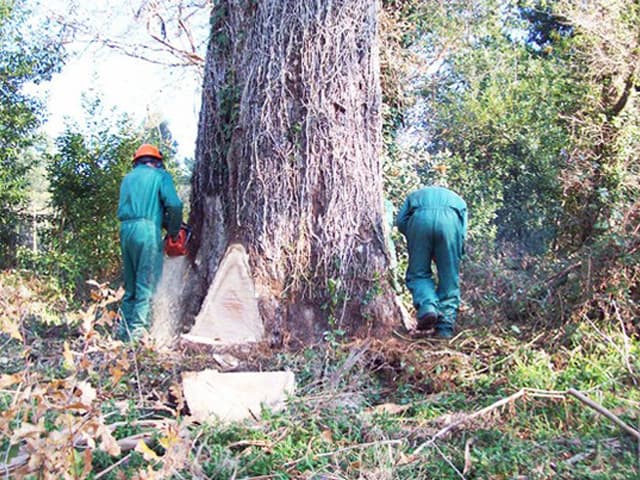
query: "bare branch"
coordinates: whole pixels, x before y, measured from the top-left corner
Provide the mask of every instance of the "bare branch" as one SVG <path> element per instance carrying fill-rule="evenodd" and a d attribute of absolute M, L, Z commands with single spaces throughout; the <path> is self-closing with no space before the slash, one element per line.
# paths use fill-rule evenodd
<path fill-rule="evenodd" d="M 203 67 L 209 27 L 209 16 L 214 0 L 193 1 L 185 0 L 160 0 L 152 2 L 145 0 L 138 0 L 137 9 L 132 2 L 121 0 L 107 0 L 99 5 L 88 3 L 77 4 L 69 3 L 64 10 L 51 8 L 43 13 L 51 20 L 64 28 L 66 32 L 65 44 L 74 42 L 87 45 L 102 46 L 119 51 L 126 55 L 156 64 L 172 67 L 191 67 L 201 71 Z M 116 15 L 112 12 L 131 12 Z"/>

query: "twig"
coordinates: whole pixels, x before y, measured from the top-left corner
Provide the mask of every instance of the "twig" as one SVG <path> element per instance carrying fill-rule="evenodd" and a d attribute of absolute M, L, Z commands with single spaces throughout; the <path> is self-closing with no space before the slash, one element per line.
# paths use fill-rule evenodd
<path fill-rule="evenodd" d="M 360 444 L 353 445 L 342 448 L 329 452 L 321 453 L 314 455 L 314 459 L 332 456 L 337 454 L 346 452 L 351 450 L 367 448 L 376 446 L 389 445 L 395 445 L 402 444 L 404 440 L 397 439 L 392 440 L 385 440 Z M 287 463 L 284 467 L 290 468 L 296 465 L 308 455 L 302 457 Z"/>
<path fill-rule="evenodd" d="M 136 379 L 138 393 L 140 404 L 142 407 L 144 404 L 144 399 L 141 388 L 141 384 L 139 371 L 137 359 L 137 348 L 133 353 L 133 362 Z"/>
<path fill-rule="evenodd" d="M 28 463 L 30 456 L 27 454 L 19 454 L 10 461 L 11 462 L 1 464 L 0 467 L 5 473 L 5 478 L 7 479 L 11 478 L 9 475 L 11 472 L 19 468 Z M 11 444 L 8 449 L 8 451 L 10 450 Z"/>
<path fill-rule="evenodd" d="M 232 442 L 225 447 L 231 450 L 234 449 L 242 449 L 248 447 L 257 447 L 266 449 L 271 450 L 273 446 L 271 442 L 263 440 L 240 440 L 242 441 Z"/>
<path fill-rule="evenodd" d="M 471 447 L 475 440 L 474 436 L 465 442 L 465 451 L 464 458 L 465 456 L 465 461 L 463 469 L 463 475 L 467 474 L 470 471 L 472 467 L 471 451 Z"/>
<path fill-rule="evenodd" d="M 457 468 L 452 462 L 442 451 L 435 443 L 434 447 L 439 454 L 445 461 L 456 473 L 462 480 L 466 480 L 464 476 Z"/>
<path fill-rule="evenodd" d="M 569 266 L 563 270 L 555 274 L 550 277 L 544 282 L 547 286 L 547 290 L 551 292 L 551 291 L 555 290 L 557 286 L 563 282 L 570 273 L 582 266 L 582 262 L 578 262 Z"/>
<path fill-rule="evenodd" d="M 580 462 L 585 459 L 592 455 L 594 452 L 594 450 L 590 450 L 588 451 L 579 453 L 564 461 L 565 464 L 570 465 Z"/>
<path fill-rule="evenodd" d="M 93 479 L 97 480 L 101 478 L 119 466 L 128 461 L 132 454 L 133 453 L 128 453 L 128 454 L 117 462 L 105 469 L 98 473 Z"/>
<path fill-rule="evenodd" d="M 415 450 L 414 455 L 418 455 L 423 449 L 434 444 L 436 440 L 442 437 L 455 428 L 473 419 L 483 415 L 515 400 L 525 395 L 526 391 L 524 388 L 515 393 L 471 414 L 467 415 L 460 419 L 451 423 L 439 431 Z"/>
<path fill-rule="evenodd" d="M 371 344 L 371 340 L 366 340 L 363 344 L 352 349 L 344 363 L 332 374 L 329 380 L 329 384 L 332 389 L 336 389 L 337 385 L 341 378 L 355 366 L 363 355 L 367 352 Z"/>
<path fill-rule="evenodd" d="M 578 391 L 571 388 L 566 393 L 578 399 L 615 423 L 631 436 L 635 437 L 638 442 L 640 442 L 640 432 L 631 427 L 610 411 L 601 405 L 587 397 Z"/>

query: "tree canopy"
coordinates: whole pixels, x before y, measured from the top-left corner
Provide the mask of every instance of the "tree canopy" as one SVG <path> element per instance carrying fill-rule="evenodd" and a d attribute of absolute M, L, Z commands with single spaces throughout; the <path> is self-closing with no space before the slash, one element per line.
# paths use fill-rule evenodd
<path fill-rule="evenodd" d="M 0 257 L 3 263 L 10 262 L 11 250 L 15 245 L 15 236 L 19 210 L 26 198 L 28 185 L 27 174 L 31 166 L 25 150 L 35 145 L 37 138 L 37 128 L 45 119 L 46 113 L 39 101 L 25 92 L 25 87 L 32 83 L 38 83 L 49 79 L 62 65 L 63 49 L 55 30 L 50 29 L 47 25 L 33 25 L 24 1 L 2 0 L 0 4 L 0 246 Z"/>

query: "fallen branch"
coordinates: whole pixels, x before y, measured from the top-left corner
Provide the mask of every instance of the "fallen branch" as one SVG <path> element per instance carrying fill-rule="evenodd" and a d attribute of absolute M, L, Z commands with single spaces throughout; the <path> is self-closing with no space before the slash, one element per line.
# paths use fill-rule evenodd
<path fill-rule="evenodd" d="M 469 421 L 481 416 L 511 402 L 525 395 L 526 389 L 523 388 L 517 392 L 490 405 L 482 409 L 457 420 L 451 423 L 439 431 L 428 440 L 421 445 L 414 451 L 414 455 L 418 455 L 423 449 L 429 447 L 434 444 L 436 440 L 446 435 L 447 433 Z"/>
<path fill-rule="evenodd" d="M 546 279 L 545 283 L 549 292 L 553 292 L 556 288 L 566 280 L 569 274 L 578 269 L 582 267 L 582 262 L 580 261 L 567 267 L 561 271 L 557 273 Z"/>
<path fill-rule="evenodd" d="M 528 395 L 529 396 L 539 398 L 564 398 L 571 396 L 595 410 L 618 425 L 628 434 L 632 436 L 638 441 L 639 450 L 640 452 L 640 432 L 630 426 L 606 408 L 572 388 L 565 391 L 551 391 L 526 388 L 523 388 L 513 394 L 473 413 L 464 416 L 442 428 L 427 441 L 422 444 L 414 451 L 413 455 L 416 456 L 424 449 L 434 445 L 436 441 L 444 436 L 456 428 L 474 419 L 482 416 L 511 402 Z"/>
<path fill-rule="evenodd" d="M 434 444 L 434 447 L 438 453 L 443 459 L 455 472 L 462 480 L 466 480 L 464 476 L 453 463 L 442 451 L 438 446 Z"/>
<path fill-rule="evenodd" d="M 595 410 L 615 423 L 631 436 L 635 437 L 638 442 L 640 442 L 640 432 L 631 427 L 610 411 L 601 405 L 590 399 L 575 389 L 568 389 L 566 393 L 574 397 Z"/>

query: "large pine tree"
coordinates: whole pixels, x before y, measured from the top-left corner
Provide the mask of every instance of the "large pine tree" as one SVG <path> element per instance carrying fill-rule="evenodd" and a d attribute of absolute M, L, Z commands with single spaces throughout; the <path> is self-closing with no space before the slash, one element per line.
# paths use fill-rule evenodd
<path fill-rule="evenodd" d="M 228 245 L 237 242 L 246 248 L 261 317 L 274 344 L 290 338 L 306 341 L 316 339 L 330 327 L 359 335 L 383 331 L 400 317 L 386 273 L 389 261 L 384 239 L 381 160 L 381 95 L 377 41 L 378 2 L 367 0 L 302 1 L 298 0 L 222 0 L 216 3 L 211 19 L 211 33 L 206 62 L 192 194 L 190 221 L 194 227 L 193 264 L 186 304 L 189 315 L 196 315 Z"/>

